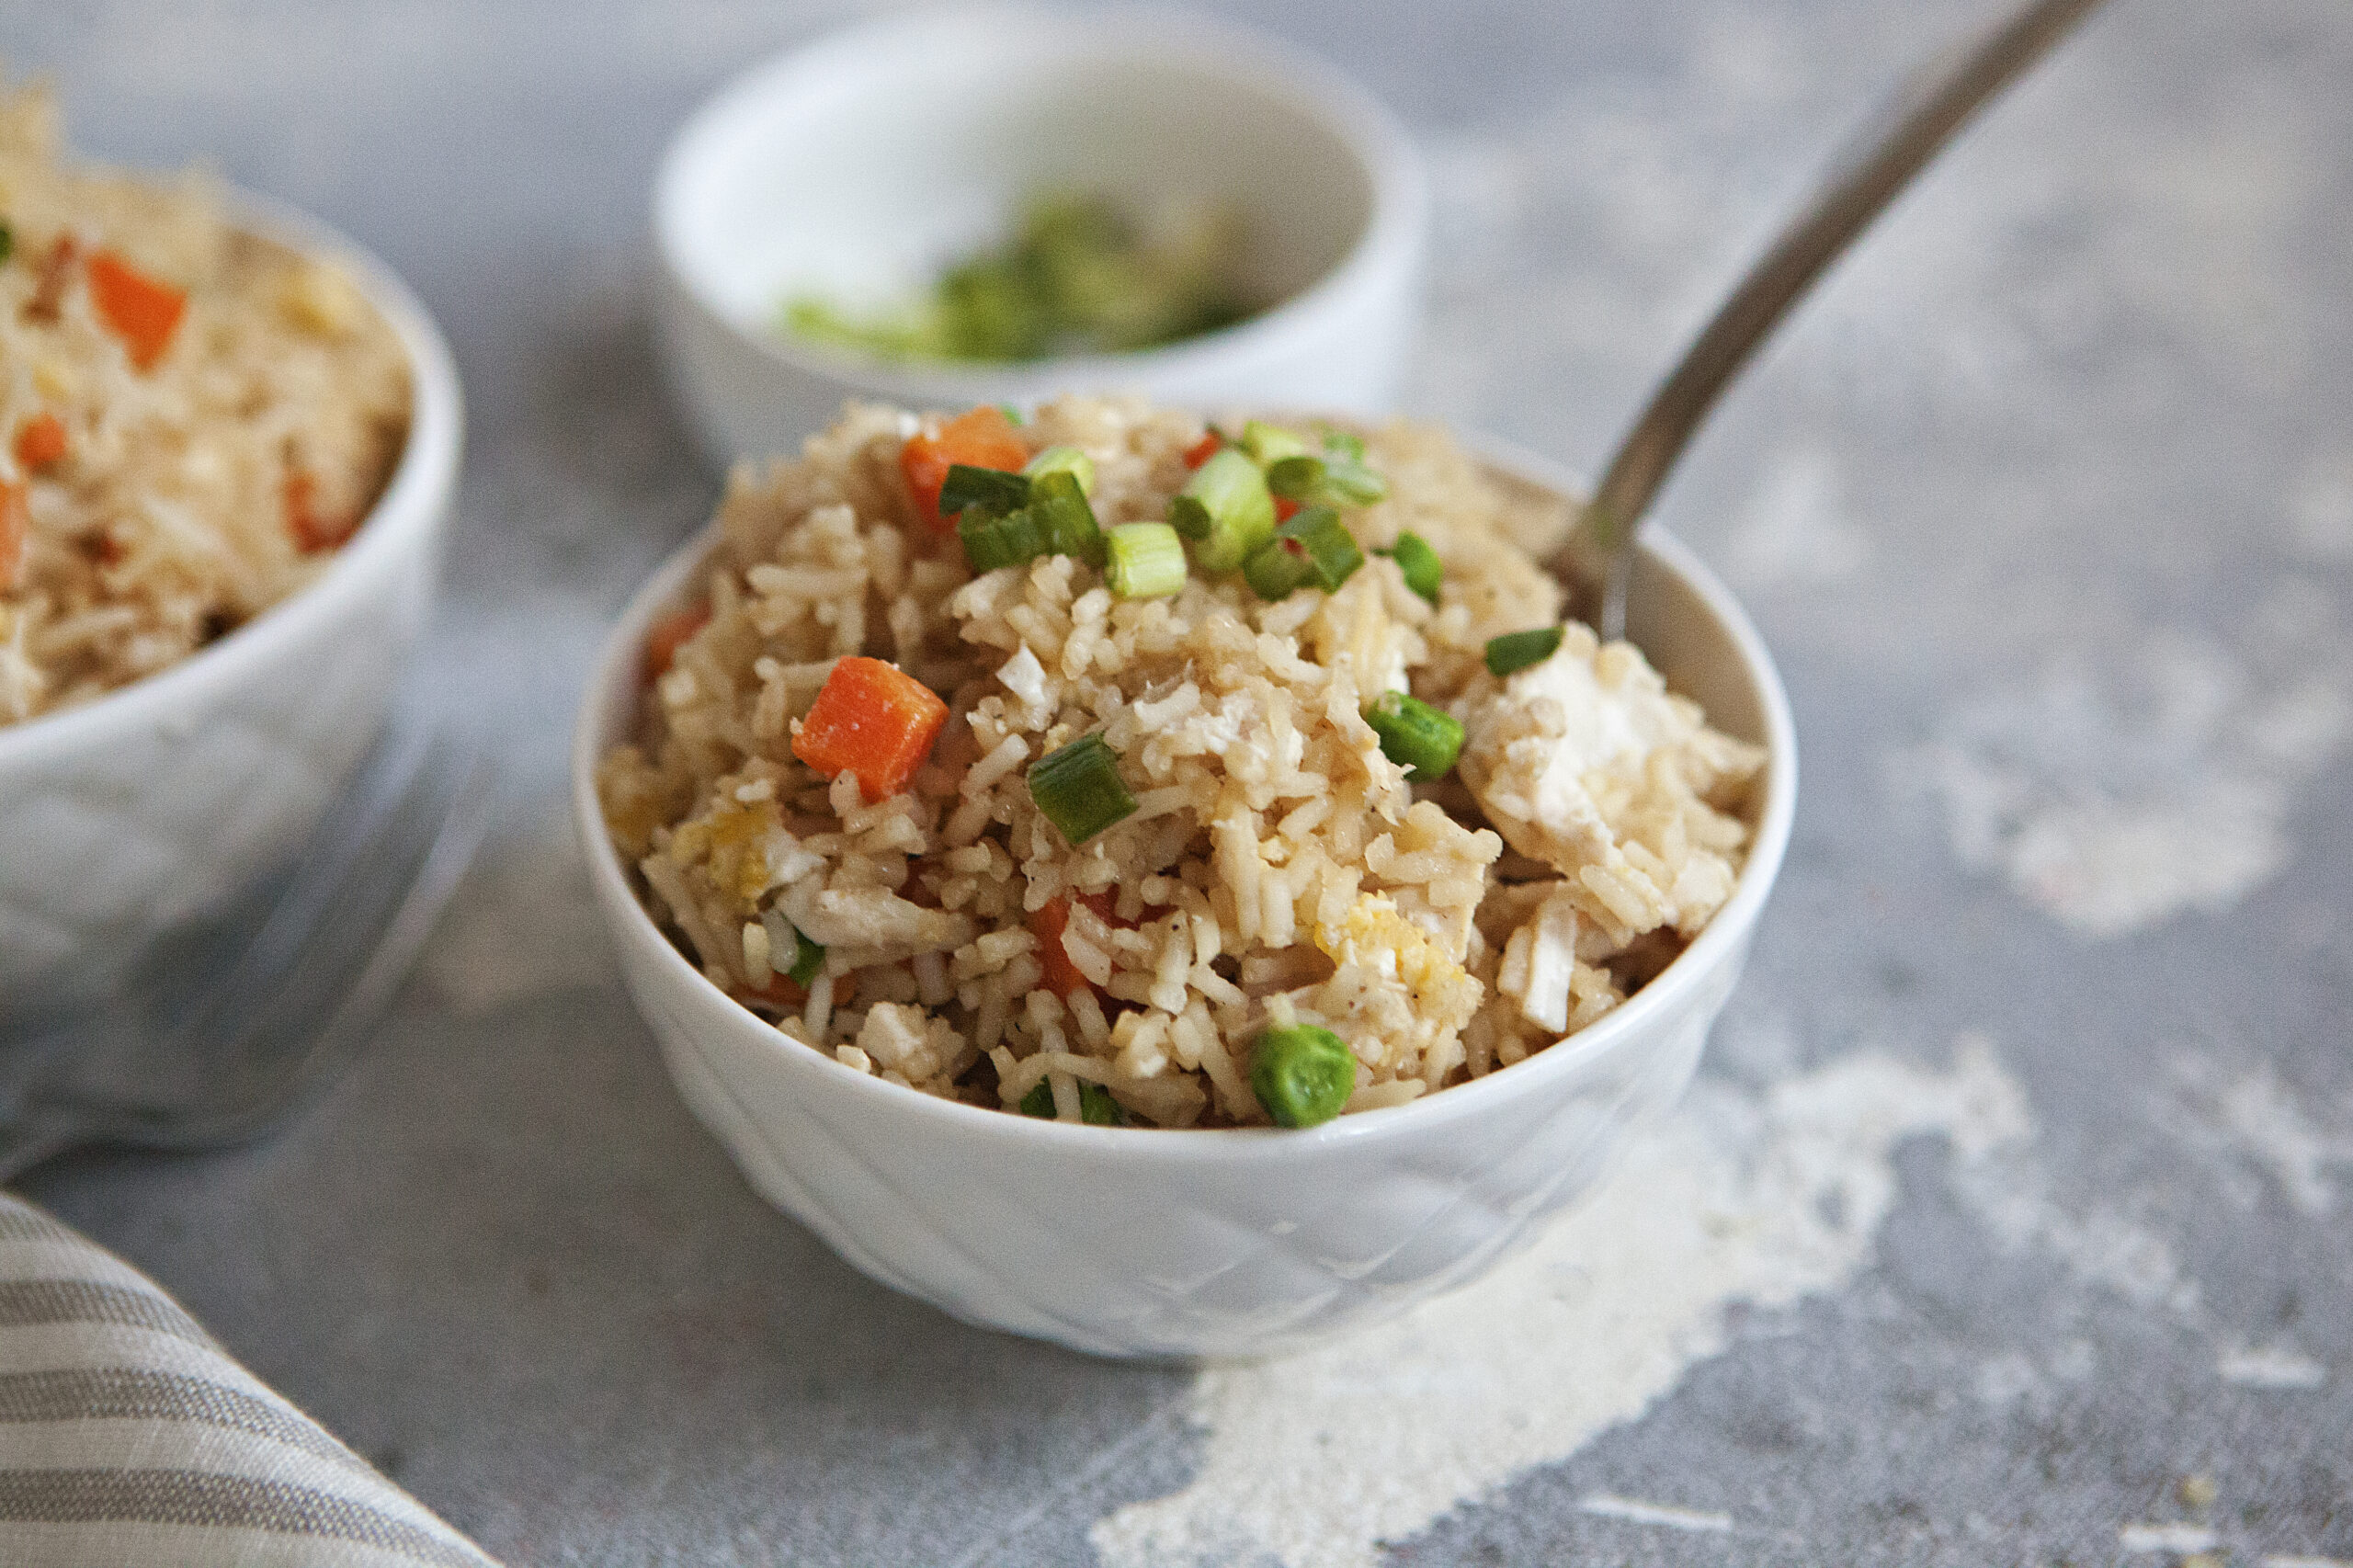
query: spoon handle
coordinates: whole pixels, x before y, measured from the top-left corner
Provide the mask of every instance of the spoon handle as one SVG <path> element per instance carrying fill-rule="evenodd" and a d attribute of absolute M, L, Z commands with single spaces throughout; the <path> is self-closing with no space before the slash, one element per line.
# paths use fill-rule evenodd
<path fill-rule="evenodd" d="M 1927 62 L 1826 172 L 1811 199 L 1754 265 L 1660 386 L 1616 449 L 1590 501 L 1552 565 L 1565 582 L 1601 586 L 1597 624 L 1608 640 L 1623 636 L 1626 589 L 1635 532 L 1669 471 L 1722 394 L 1773 328 L 1818 278 L 1984 103 L 2067 34 L 2102 0 L 2031 0 L 1984 34 Z"/>

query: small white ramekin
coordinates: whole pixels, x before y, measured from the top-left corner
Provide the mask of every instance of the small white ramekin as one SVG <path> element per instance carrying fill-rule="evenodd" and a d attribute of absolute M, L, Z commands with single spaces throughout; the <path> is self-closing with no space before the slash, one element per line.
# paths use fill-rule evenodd
<path fill-rule="evenodd" d="M 1392 408 L 1420 324 L 1429 199 L 1418 153 L 1392 113 L 1328 66 L 1266 36 L 1187 12 L 1008 7 L 897 17 L 847 28 L 755 68 L 716 94 L 676 135 L 659 168 L 653 209 L 659 263 L 654 309 L 662 359 L 673 395 L 713 462 L 794 450 L 857 396 L 922 409 L 1037 403 L 1067 392 L 1133 392 L 1172 406 L 1306 407 L 1377 415 Z M 773 328 L 789 291 L 873 299 L 919 290 L 941 264 L 1001 227 L 1027 197 L 1042 188 L 1087 188 L 1145 210 L 1171 197 L 1239 201 L 1254 225 L 1251 257 L 1283 301 L 1238 325 L 1158 349 L 1001 366 L 910 365 L 787 338 Z"/>
<path fill-rule="evenodd" d="M 1404 1106 L 1343 1117 L 1312 1130 L 1164 1131 L 1071 1126 L 946 1101 L 858 1073 L 779 1033 L 710 983 L 642 909 L 603 824 L 594 784 L 597 758 L 632 731 L 646 629 L 697 590 L 712 535 L 693 540 L 657 573 L 624 613 L 589 684 L 574 744 L 574 807 L 597 902 L 627 983 L 685 1099 L 759 1190 L 866 1274 L 974 1323 L 1111 1356 L 1261 1355 L 1304 1346 L 1381 1319 L 1486 1271 L 1597 1182 L 1625 1129 L 1678 1098 L 1743 966 L 1789 838 L 1796 795 L 1796 744 L 1785 694 L 1768 653 L 1738 605 L 1685 549 L 1654 528 L 1629 603 L 1633 636 L 1677 688 L 1701 700 L 1714 723 L 1770 751 L 1751 851 L 1733 896 L 1696 941 L 1628 1003 L 1575 1036 L 1516 1065 Z M 1490 465 L 1509 479 L 1563 495 L 1574 487 L 1549 464 L 1490 449 Z"/>
<path fill-rule="evenodd" d="M 408 356 L 414 393 L 410 435 L 385 493 L 318 581 L 179 664 L 85 705 L 0 728 L 0 1003 L 9 1013 L 76 1004 L 105 993 L 165 932 L 218 908 L 298 847 L 384 723 L 402 657 L 426 620 L 461 445 L 461 392 L 448 346 L 423 307 L 385 265 L 329 227 L 272 200 L 239 191 L 231 197 L 233 219 L 248 231 L 338 263 L 391 325 Z"/>

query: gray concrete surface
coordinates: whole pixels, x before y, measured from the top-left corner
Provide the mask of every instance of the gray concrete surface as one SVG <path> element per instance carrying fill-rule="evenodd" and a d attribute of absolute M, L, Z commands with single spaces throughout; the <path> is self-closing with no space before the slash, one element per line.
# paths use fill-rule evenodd
<path fill-rule="evenodd" d="M 967 1329 L 865 1281 L 758 1200 L 679 1106 L 605 960 L 556 815 L 570 710 L 604 619 L 713 500 L 653 381 L 642 301 L 647 179 L 666 130 L 730 70 L 847 13 L 804 3 L 8 3 L 0 57 L 53 75 L 86 147 L 147 164 L 196 154 L 345 226 L 407 275 L 453 338 L 472 401 L 471 447 L 445 605 L 411 697 L 492 744 L 509 771 L 507 824 L 421 977 L 359 1069 L 273 1142 L 210 1159 L 83 1156 L 31 1179 L 29 1192 L 158 1277 L 262 1375 L 514 1563 L 1071 1564 L 2002 1563 L 2353 1561 L 2353 14 L 2338 0 L 2120 0 L 1963 144 L 1828 283 L 1695 449 L 1662 511 L 1745 596 L 1784 664 L 1806 754 L 1797 846 L 1758 951 L 1691 1102 L 1591 1214 L 1529 1267 L 1365 1352 L 1273 1369 L 1123 1368 Z M 1958 0 L 1665 0 L 1636 6 L 1294 1 L 1231 10 L 1326 52 L 1398 105 L 1436 161 L 1442 214 L 1434 314 L 1413 405 L 1587 464 L 1816 163 L 1897 70 L 1985 8 Z"/>

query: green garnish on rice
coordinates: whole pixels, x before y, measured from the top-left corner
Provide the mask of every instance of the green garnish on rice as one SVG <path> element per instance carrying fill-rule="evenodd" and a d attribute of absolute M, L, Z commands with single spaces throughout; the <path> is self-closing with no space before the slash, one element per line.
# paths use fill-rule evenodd
<path fill-rule="evenodd" d="M 1563 633 L 1560 627 L 1548 627 L 1500 635 L 1489 640 L 1484 648 L 1483 661 L 1490 673 L 1500 678 L 1549 660 L 1562 644 Z"/>
<path fill-rule="evenodd" d="M 1078 1086 L 1082 1121 L 1089 1126 L 1126 1126 L 1129 1120 L 1108 1091 L 1092 1082 L 1081 1082 Z M 1051 1119 L 1057 1119 L 1058 1113 L 1051 1085 L 1042 1080 L 1023 1096 L 1017 1108 L 1025 1116 Z"/>
<path fill-rule="evenodd" d="M 1181 590 L 1188 575 L 1184 545 L 1175 529 L 1165 523 L 1139 522 L 1116 527 L 1108 537 L 1108 560 L 1106 568 L 1106 583 L 1115 597 L 1121 598 L 1147 598 L 1174 595 Z"/>
<path fill-rule="evenodd" d="M 1273 536 L 1277 524 L 1275 503 L 1260 469 L 1245 449 L 1227 446 L 1207 459 L 1168 504 L 1167 520 L 1176 532 L 1194 542 L 1194 561 L 1204 572 L 1222 573 L 1239 570 L 1264 541 Z"/>
<path fill-rule="evenodd" d="M 1246 582 L 1262 599 L 1278 600 L 1306 585 L 1334 592 L 1364 562 L 1363 553 L 1333 508 L 1320 506 L 1304 508 L 1277 528 L 1275 536 L 1251 555 L 1243 569 Z"/>
<path fill-rule="evenodd" d="M 1425 540 L 1411 531 L 1400 532 L 1392 547 L 1376 552 L 1392 558 L 1399 568 L 1408 588 L 1431 605 L 1437 605 L 1444 575 L 1443 567 L 1436 552 Z"/>
<path fill-rule="evenodd" d="M 1029 787 L 1033 802 L 1072 846 L 1081 846 L 1135 812 L 1138 804 L 1120 778 L 1117 756 L 1099 734 L 1086 734 L 1041 758 L 1029 771 Z"/>
<path fill-rule="evenodd" d="M 1444 711 L 1406 693 L 1385 692 L 1364 710 L 1364 718 L 1380 738 L 1383 756 L 1405 769 L 1408 782 L 1434 782 L 1451 771 L 1460 755 L 1466 735 L 1461 722 Z"/>

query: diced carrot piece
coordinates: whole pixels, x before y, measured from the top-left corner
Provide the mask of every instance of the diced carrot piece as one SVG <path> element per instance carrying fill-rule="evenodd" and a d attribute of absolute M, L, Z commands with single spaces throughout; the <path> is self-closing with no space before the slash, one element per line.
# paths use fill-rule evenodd
<path fill-rule="evenodd" d="M 1220 450 L 1224 443 L 1221 434 L 1213 429 L 1205 433 L 1202 437 L 1183 454 L 1183 460 L 1188 469 L 1198 470 Z"/>
<path fill-rule="evenodd" d="M 796 757 L 827 778 L 853 772 L 870 803 L 898 794 L 927 755 L 949 712 L 945 702 L 919 682 L 882 660 L 848 655 L 836 663 L 809 711 L 797 727 L 791 747 Z"/>
<path fill-rule="evenodd" d="M 93 253 L 88 268 L 93 302 L 105 324 L 124 344 L 133 366 L 142 370 L 150 369 L 165 350 L 188 305 L 186 291 L 142 273 L 110 250 Z"/>
<path fill-rule="evenodd" d="M 290 467 L 282 483 L 281 493 L 287 528 L 300 551 L 309 555 L 334 549 L 346 541 L 358 528 L 358 517 L 324 517 L 315 506 L 316 477 L 301 468 Z"/>
<path fill-rule="evenodd" d="M 679 648 L 709 621 L 711 614 L 708 606 L 698 606 L 677 611 L 656 621 L 647 633 L 645 643 L 645 680 L 650 683 L 668 672 Z"/>
<path fill-rule="evenodd" d="M 1070 959 L 1063 942 L 1069 917 L 1069 900 L 1059 895 L 1029 915 L 1027 923 L 1038 943 L 1037 950 L 1045 985 L 1057 995 L 1067 996 L 1082 989 L 1092 989 L 1091 983 Z"/>
<path fill-rule="evenodd" d="M 1070 899 L 1059 895 L 1029 915 L 1027 924 L 1038 941 L 1038 955 L 1046 984 L 1059 995 L 1068 996 L 1080 988 L 1096 989 L 1072 961 L 1062 941 L 1070 917 Z M 1124 929 L 1135 929 L 1137 922 L 1122 918 L 1116 913 L 1117 898 L 1109 892 L 1080 893 L 1077 900 L 1109 926 Z"/>
<path fill-rule="evenodd" d="M 1002 408 L 983 404 L 945 423 L 935 437 L 919 434 L 908 439 L 901 450 L 901 466 L 919 517 L 938 531 L 949 531 L 955 520 L 941 517 L 938 508 L 939 494 L 950 467 L 958 464 L 1017 472 L 1029 460 L 1029 450 Z"/>
<path fill-rule="evenodd" d="M 1302 509 L 1302 503 L 1279 496 L 1274 498 L 1275 514 L 1279 523 L 1288 521 Z"/>
<path fill-rule="evenodd" d="M 0 591 L 7 591 L 15 586 L 21 570 L 29 531 L 29 518 L 23 488 L 0 481 Z"/>
<path fill-rule="evenodd" d="M 779 1007 L 788 1009 L 800 1007 L 806 1002 L 808 994 L 806 988 L 790 978 L 789 974 L 774 973 L 765 988 L 750 993 L 755 996 L 767 1001 Z"/>
<path fill-rule="evenodd" d="M 282 479 L 281 496 L 287 527 L 298 548 L 306 554 L 324 548 L 325 541 L 320 537 L 313 507 L 315 478 L 306 471 L 290 467 Z"/>
<path fill-rule="evenodd" d="M 64 458 L 68 446 L 68 434 L 63 421 L 52 412 L 42 412 L 25 420 L 17 432 L 14 442 L 14 453 L 20 465 L 27 470 L 38 470 Z"/>

